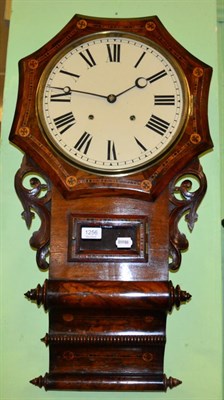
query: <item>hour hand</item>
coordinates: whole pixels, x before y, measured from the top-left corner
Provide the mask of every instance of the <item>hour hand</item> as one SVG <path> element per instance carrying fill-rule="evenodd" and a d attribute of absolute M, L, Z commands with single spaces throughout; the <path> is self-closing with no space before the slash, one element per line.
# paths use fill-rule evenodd
<path fill-rule="evenodd" d="M 136 79 L 134 85 L 132 85 L 132 86 L 128 88 L 116 95 L 116 98 L 121 95 L 131 90 L 132 89 L 137 87 L 138 88 L 142 89 L 146 87 L 148 83 L 148 79 L 147 79 L 143 77 L 140 77 Z"/>
<path fill-rule="evenodd" d="M 135 84 L 136 87 L 141 88 L 141 89 L 146 87 L 148 83 L 147 81 L 149 81 L 143 77 L 140 77 L 136 79 Z"/>

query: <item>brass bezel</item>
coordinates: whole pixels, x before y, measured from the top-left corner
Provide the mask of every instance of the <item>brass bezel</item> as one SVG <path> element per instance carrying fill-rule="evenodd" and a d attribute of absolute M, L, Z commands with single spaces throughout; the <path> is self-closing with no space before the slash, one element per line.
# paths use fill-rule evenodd
<path fill-rule="evenodd" d="M 143 171 L 152 166 L 169 154 L 173 145 L 179 141 L 183 134 L 190 115 L 190 92 L 188 82 L 183 70 L 174 57 L 165 49 L 147 37 L 129 32 L 119 31 L 103 31 L 87 35 L 74 41 L 59 51 L 48 63 L 41 76 L 38 84 L 36 96 L 36 113 L 39 126 L 41 129 L 47 142 L 54 151 L 65 161 L 76 168 L 95 174 L 95 175 L 116 177 L 129 175 L 134 173 Z M 61 58 L 62 58 L 73 49 L 88 41 L 106 37 L 123 37 L 132 39 L 143 43 L 151 47 L 163 55 L 174 68 L 179 80 L 181 86 L 184 102 L 184 106 L 182 112 L 181 121 L 177 130 L 173 138 L 162 151 L 153 158 L 150 159 L 137 166 L 132 167 L 120 168 L 113 171 L 110 169 L 96 168 L 86 165 L 73 157 L 69 157 L 67 153 L 64 153 L 62 148 L 55 142 L 53 142 L 43 115 L 42 105 L 43 99 L 43 94 L 46 82 L 52 70 Z"/>

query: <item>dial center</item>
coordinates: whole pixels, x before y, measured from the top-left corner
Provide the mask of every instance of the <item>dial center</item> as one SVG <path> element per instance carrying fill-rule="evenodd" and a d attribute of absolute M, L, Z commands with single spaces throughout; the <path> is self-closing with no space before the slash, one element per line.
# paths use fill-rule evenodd
<path fill-rule="evenodd" d="M 116 102 L 117 98 L 117 96 L 113 94 L 109 94 L 111 95 L 108 95 L 107 100 L 109 103 L 112 103 Z"/>

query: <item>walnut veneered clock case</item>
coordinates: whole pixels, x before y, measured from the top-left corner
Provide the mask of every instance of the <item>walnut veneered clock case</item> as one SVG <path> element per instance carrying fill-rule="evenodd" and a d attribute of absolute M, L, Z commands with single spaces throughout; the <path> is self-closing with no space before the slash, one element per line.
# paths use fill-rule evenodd
<path fill-rule="evenodd" d="M 197 157 L 212 147 L 207 118 L 208 93 L 212 69 L 189 53 L 170 35 L 157 17 L 126 19 L 105 19 L 76 15 L 51 41 L 34 53 L 20 61 L 20 75 L 18 99 L 10 140 L 25 152 L 21 168 L 16 175 L 15 186 L 24 208 L 23 215 L 29 228 L 35 211 L 42 221 L 39 230 L 33 234 L 29 244 L 37 250 L 37 264 L 40 269 L 48 271 L 48 276 L 43 285 L 27 291 L 26 296 L 49 312 L 49 331 L 42 340 L 49 348 L 49 372 L 30 381 L 35 385 L 50 390 L 157 390 L 164 391 L 182 383 L 179 379 L 166 377 L 163 368 L 166 337 L 166 317 L 169 312 L 190 300 L 191 295 L 169 281 L 169 271 L 176 271 L 181 265 L 181 251 L 188 248 L 188 241 L 178 228 L 179 219 L 184 215 L 191 231 L 197 218 L 196 210 L 206 192 L 206 179 Z M 193 180 L 197 180 L 197 189 L 192 188 Z M 30 187 L 25 183 L 30 175 Z"/>

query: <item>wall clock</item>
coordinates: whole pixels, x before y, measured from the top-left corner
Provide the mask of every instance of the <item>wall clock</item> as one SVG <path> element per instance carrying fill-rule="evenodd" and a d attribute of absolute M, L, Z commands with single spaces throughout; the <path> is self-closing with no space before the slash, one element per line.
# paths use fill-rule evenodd
<path fill-rule="evenodd" d="M 21 167 L 16 175 L 15 186 L 24 208 L 23 216 L 29 228 L 35 211 L 41 219 L 40 229 L 33 234 L 29 244 L 37 250 L 37 264 L 40 269 L 48 271 L 48 276 L 43 285 L 27 291 L 26 297 L 44 307 L 49 313 L 49 330 L 42 340 L 49 349 L 49 372 L 31 380 L 32 384 L 46 390 L 151 390 L 165 391 L 181 384 L 180 379 L 165 376 L 163 367 L 166 338 L 166 319 L 169 312 L 190 300 L 191 295 L 169 281 L 169 271 L 177 270 L 181 263 L 181 251 L 187 249 L 188 241 L 178 228 L 179 219 L 184 215 L 191 231 L 197 218 L 196 211 L 206 191 L 206 179 L 198 159 L 199 155 L 212 147 L 207 118 L 207 101 L 212 69 L 189 53 L 170 35 L 157 17 L 126 19 L 105 19 L 77 15 L 49 42 L 37 51 L 20 61 L 20 79 L 17 105 L 10 140 L 25 152 Z M 25 186 L 26 176 L 30 176 L 30 187 Z M 192 188 L 192 180 L 197 180 L 197 189 Z"/>

